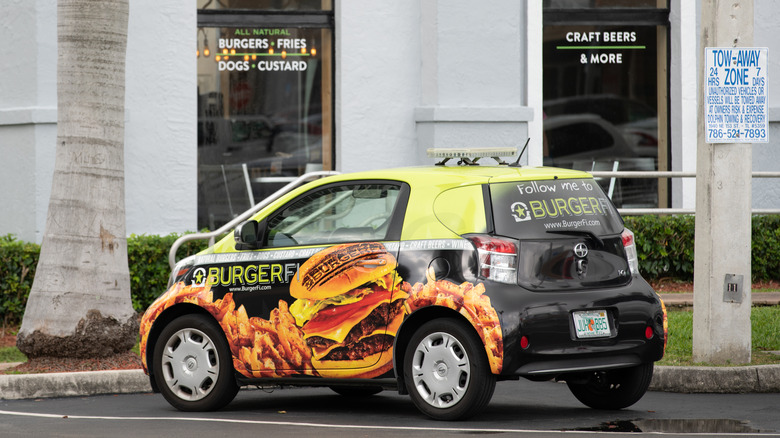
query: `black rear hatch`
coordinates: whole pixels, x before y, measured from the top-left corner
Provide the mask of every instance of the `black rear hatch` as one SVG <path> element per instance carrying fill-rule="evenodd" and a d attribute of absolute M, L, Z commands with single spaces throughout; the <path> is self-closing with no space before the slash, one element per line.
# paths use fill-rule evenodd
<path fill-rule="evenodd" d="M 624 228 L 622 221 L 614 206 L 595 181 L 591 179 L 553 179 L 555 180 L 506 182 L 490 184 L 490 194 L 496 234 L 519 240 L 518 275 L 518 284 L 530 290 L 547 291 L 619 286 L 629 283 L 631 275 L 621 234 Z"/>

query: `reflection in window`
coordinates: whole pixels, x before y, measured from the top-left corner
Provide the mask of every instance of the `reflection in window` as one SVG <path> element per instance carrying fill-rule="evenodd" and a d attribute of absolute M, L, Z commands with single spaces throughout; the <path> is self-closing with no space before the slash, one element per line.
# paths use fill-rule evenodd
<path fill-rule="evenodd" d="M 544 78 L 543 91 L 544 129 L 546 140 L 544 164 L 586 170 L 657 170 L 659 153 L 659 126 L 658 122 L 659 82 L 666 79 L 659 76 L 658 33 L 666 31 L 662 27 L 650 25 L 622 25 L 612 22 L 602 24 L 557 24 L 544 26 Z M 656 207 L 658 203 L 658 184 L 656 179 L 613 179 L 601 179 L 604 188 L 618 207 Z M 545 6 L 594 8 L 626 6 L 617 1 L 551 2 Z M 659 4 L 654 0 L 652 8 Z"/>
<path fill-rule="evenodd" d="M 601 126 L 597 123 L 578 122 L 562 127 L 548 129 L 546 133 L 548 139 L 550 154 L 553 156 L 567 156 L 581 153 L 588 154 L 593 154 L 599 150 L 608 148 L 614 145 L 614 138 Z"/>
<path fill-rule="evenodd" d="M 198 32 L 198 135 L 199 227 L 213 229 L 230 220 L 305 172 L 332 168 L 332 30 L 317 28 L 281 28 L 243 27 L 201 27 Z"/>
<path fill-rule="evenodd" d="M 391 218 L 400 193 L 400 188 L 394 185 L 378 184 L 359 184 L 357 185 L 344 185 L 326 188 L 307 195 L 294 202 L 268 220 L 267 247 L 277 247 L 331 243 L 336 244 L 340 243 L 375 240 L 384 240 L 387 234 Z"/>

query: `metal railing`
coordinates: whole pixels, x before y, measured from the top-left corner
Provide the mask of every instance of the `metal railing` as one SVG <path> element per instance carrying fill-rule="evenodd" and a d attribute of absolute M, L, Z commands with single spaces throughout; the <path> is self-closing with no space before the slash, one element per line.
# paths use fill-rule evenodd
<path fill-rule="evenodd" d="M 598 178 L 654 178 L 658 179 L 679 178 L 696 178 L 696 172 L 674 171 L 590 171 L 589 173 Z M 661 214 L 665 215 L 684 214 L 694 214 L 696 209 L 676 208 L 618 208 L 620 215 L 638 215 Z M 780 172 L 762 171 L 756 171 L 751 173 L 752 178 L 780 178 Z M 780 209 L 752 209 L 751 214 L 780 214 Z"/>
<path fill-rule="evenodd" d="M 294 189 L 306 183 L 322 177 L 341 174 L 336 171 L 317 171 L 307 173 L 296 178 L 260 202 L 241 214 L 237 216 L 219 228 L 213 231 L 202 233 L 196 233 L 184 235 L 180 237 L 173 243 L 169 252 L 169 264 L 171 269 L 175 268 L 177 251 L 185 242 L 196 240 L 209 240 L 209 246 L 214 245 L 216 237 L 224 234 L 231 230 L 241 223 L 245 221 L 262 209 Z"/>
<path fill-rule="evenodd" d="M 177 250 L 185 243 L 194 240 L 209 240 L 209 246 L 214 245 L 216 237 L 226 233 L 265 207 L 292 190 L 305 183 L 322 177 L 340 174 L 336 171 L 314 171 L 297 177 L 262 201 L 214 231 L 203 233 L 195 233 L 182 236 L 175 241 L 171 247 L 169 254 L 169 264 L 172 270 L 175 266 Z M 658 179 L 675 178 L 696 178 L 696 172 L 674 171 L 590 171 L 589 173 L 598 178 L 654 178 Z M 623 215 L 640 215 L 659 214 L 664 215 L 687 214 L 694 214 L 696 209 L 676 208 L 618 208 L 619 213 Z M 753 178 L 780 178 L 780 172 L 756 171 L 751 174 Z M 780 214 L 780 209 L 751 209 L 752 214 Z"/>

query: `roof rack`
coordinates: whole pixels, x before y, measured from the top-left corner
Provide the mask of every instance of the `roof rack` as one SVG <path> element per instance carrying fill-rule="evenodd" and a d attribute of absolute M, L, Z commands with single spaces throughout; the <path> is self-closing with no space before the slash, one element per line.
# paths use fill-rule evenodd
<path fill-rule="evenodd" d="M 459 158 L 458 165 L 477 165 L 479 158 L 489 157 L 493 159 L 500 165 L 509 165 L 499 157 L 511 157 L 517 154 L 517 147 L 494 147 L 490 148 L 427 148 L 427 156 L 433 158 L 440 158 L 443 160 L 435 164 L 438 166 L 444 166 L 450 159 Z"/>

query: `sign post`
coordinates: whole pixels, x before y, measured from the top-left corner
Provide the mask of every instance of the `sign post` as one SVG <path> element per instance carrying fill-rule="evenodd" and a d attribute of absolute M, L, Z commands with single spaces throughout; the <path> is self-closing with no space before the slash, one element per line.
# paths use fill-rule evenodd
<path fill-rule="evenodd" d="M 753 44 L 753 0 L 736 0 L 731 2 L 701 2 L 701 43 L 704 48 L 701 58 L 706 64 L 699 72 L 699 127 L 697 151 L 693 340 L 693 361 L 717 364 L 741 364 L 751 362 L 751 189 L 752 157 L 751 142 L 767 142 L 766 73 L 767 49 L 743 47 Z"/>

